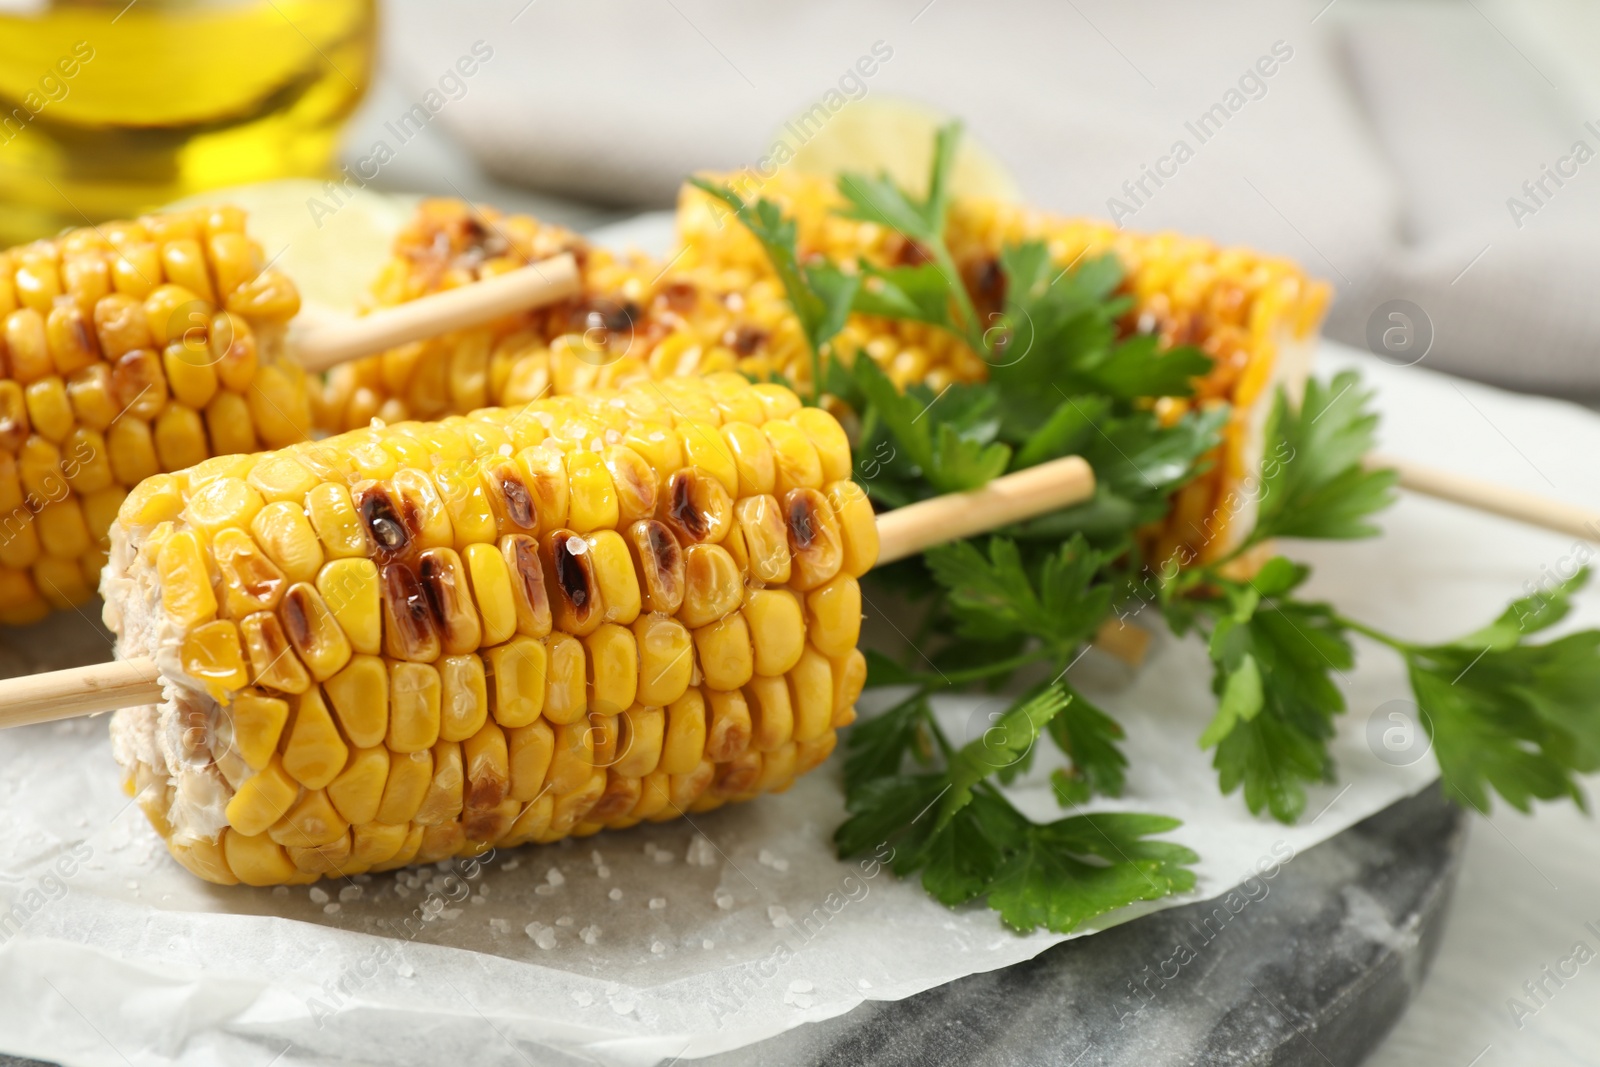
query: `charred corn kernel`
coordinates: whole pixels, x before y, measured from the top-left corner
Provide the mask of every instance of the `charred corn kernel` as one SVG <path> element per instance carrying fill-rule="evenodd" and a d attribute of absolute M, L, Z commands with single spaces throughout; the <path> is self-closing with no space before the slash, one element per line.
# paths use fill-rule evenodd
<path fill-rule="evenodd" d="M 618 520 L 609 526 L 622 527 L 641 519 L 647 519 L 655 513 L 657 502 L 657 480 L 655 472 L 639 453 L 623 445 L 613 445 L 604 452 L 604 462 L 616 494 L 618 510 Z"/>
<path fill-rule="evenodd" d="M 698 766 L 704 755 L 707 724 L 705 700 L 697 689 L 690 689 L 666 708 L 666 723 L 659 768 L 673 775 L 690 773 Z"/>
<path fill-rule="evenodd" d="M 834 689 L 831 666 L 827 658 L 809 644 L 797 664 L 787 675 L 794 714 L 794 741 L 809 741 L 821 736 L 830 726 L 833 716 Z"/>
<path fill-rule="evenodd" d="M 715 766 L 708 761 L 703 761 L 687 774 L 675 774 L 670 776 L 669 802 L 665 813 L 658 815 L 657 819 L 676 817 L 695 809 L 695 803 L 709 787 L 715 775 Z"/>
<path fill-rule="evenodd" d="M 659 505 L 659 517 L 680 540 L 692 544 L 700 543 L 715 544 L 725 538 L 733 519 L 733 503 L 720 481 L 694 469 L 683 469 L 671 475 Z"/>
<path fill-rule="evenodd" d="M 489 649 L 485 655 L 495 722 L 505 728 L 526 727 L 540 717 L 545 706 L 549 665 L 548 651 L 543 641 L 519 635 L 504 645 Z"/>
<path fill-rule="evenodd" d="M 323 682 L 324 692 L 336 715 L 346 737 L 358 747 L 372 747 L 382 743 L 390 727 L 389 702 L 389 671 L 383 660 L 374 655 L 355 655 L 344 668 Z"/>
<path fill-rule="evenodd" d="M 305 693 L 311 684 L 311 678 L 291 648 L 276 615 L 269 610 L 257 612 L 244 617 L 239 625 L 244 644 L 250 663 L 250 674 L 256 685 L 269 689 L 292 694 Z"/>
<path fill-rule="evenodd" d="M 422 802 L 412 820 L 415 824 L 427 827 L 440 826 L 457 818 L 463 809 L 465 778 L 461 747 L 458 743 L 440 741 L 433 749 L 433 775 Z"/>
<path fill-rule="evenodd" d="M 462 756 L 466 780 L 464 806 L 469 811 L 486 811 L 497 809 L 510 795 L 510 768 L 508 744 L 504 730 L 494 724 L 485 722 L 473 735 L 462 741 Z"/>
<path fill-rule="evenodd" d="M 441 653 L 440 637 L 428 599 L 428 594 L 415 567 L 407 562 L 386 563 L 380 571 L 381 599 L 384 615 L 384 652 L 387 657 L 418 662 L 433 662 Z"/>
<path fill-rule="evenodd" d="M 225 814 L 230 827 L 240 834 L 253 836 L 264 833 L 269 827 L 281 820 L 299 795 L 300 786 L 285 770 L 280 759 L 274 756 L 265 767 L 242 783 L 227 804 Z"/>
<path fill-rule="evenodd" d="M 39 312 L 30 308 L 12 311 L 6 318 L 4 325 L 4 340 L 11 376 L 23 386 L 54 372 L 54 364 L 49 353 L 45 321 Z"/>
<path fill-rule="evenodd" d="M 320 682 L 335 674 L 349 662 L 352 652 L 350 642 L 320 594 L 308 582 L 297 582 L 290 586 L 278 611 L 287 638 L 313 677 Z"/>
<path fill-rule="evenodd" d="M 437 664 L 441 680 L 441 739 L 448 741 L 464 741 L 481 731 L 488 717 L 489 707 L 486 672 L 482 660 L 475 654 L 446 655 Z"/>
<path fill-rule="evenodd" d="M 457 655 L 476 650 L 482 644 L 482 628 L 471 598 L 465 568 L 458 554 L 449 548 L 433 548 L 421 553 L 418 563 L 419 577 L 426 594 L 428 607 L 439 631 L 442 651 L 447 655 Z"/>
<path fill-rule="evenodd" d="M 542 720 L 537 720 L 525 726 L 506 730 L 509 774 L 509 796 L 517 801 L 528 802 L 536 800 L 546 790 L 545 779 L 554 754 L 554 732 L 551 726 Z"/>
<path fill-rule="evenodd" d="M 605 789 L 606 775 L 604 771 L 595 770 L 585 785 L 577 791 L 561 795 L 556 795 L 549 827 L 545 835 L 552 840 L 569 835 L 573 828 L 598 801 Z"/>
<path fill-rule="evenodd" d="M 694 669 L 692 638 L 687 628 L 679 621 L 659 614 L 642 615 L 632 626 L 640 659 L 639 682 L 637 700 L 648 706 L 664 706 L 679 698 L 688 686 Z"/>
<path fill-rule="evenodd" d="M 716 622 L 697 629 L 694 633 L 698 661 L 706 686 L 712 689 L 729 690 L 737 689 L 748 682 L 753 674 L 753 659 L 749 629 L 743 615 L 734 613 Z"/>
<path fill-rule="evenodd" d="M 597 529 L 612 529 L 618 524 L 619 512 L 616 489 L 602 457 L 596 452 L 574 451 L 566 455 L 566 472 L 569 490 L 568 527 L 577 533 L 584 534 Z"/>
<path fill-rule="evenodd" d="M 306 493 L 307 511 L 321 549 L 329 558 L 366 557 L 372 547 L 360 515 L 356 512 L 348 487 L 332 482 L 324 482 Z"/>
<path fill-rule="evenodd" d="M 235 623 L 225 620 L 217 620 L 191 629 L 185 635 L 181 643 L 180 658 L 184 673 L 190 678 L 200 683 L 213 698 L 224 705 L 230 702 L 230 694 L 245 687 L 250 682 L 241 651 L 239 630 Z"/>
<path fill-rule="evenodd" d="M 526 449 L 516 455 L 517 465 L 521 472 L 538 530 L 547 532 L 566 525 L 570 506 L 570 492 L 562 452 L 552 447 L 540 446 Z"/>
<path fill-rule="evenodd" d="M 316 790 L 324 788 L 343 769 L 348 757 L 348 749 L 318 688 L 313 686 L 296 698 L 294 718 L 284 739 L 282 761 L 285 770 L 306 789 Z"/>
<path fill-rule="evenodd" d="M 211 447 L 218 454 L 244 454 L 256 451 L 259 446 L 245 401 L 237 394 L 220 390 L 204 409 L 204 420 Z"/>
<path fill-rule="evenodd" d="M 184 629 L 193 629 L 215 616 L 218 605 L 212 589 L 211 580 L 203 548 L 197 535 L 189 530 L 172 534 L 163 544 L 158 555 L 157 565 L 161 584 L 163 614 Z"/>
<path fill-rule="evenodd" d="M 467 546 L 462 552 L 473 600 L 479 612 L 483 633 L 483 643 L 488 646 L 504 644 L 517 630 L 517 610 L 513 595 L 510 571 L 502 554 L 493 544 L 480 543 Z"/>
<path fill-rule="evenodd" d="M 670 530 L 662 523 L 652 520 L 641 520 L 629 526 L 625 540 L 638 582 L 640 608 L 646 612 L 676 613 L 682 605 L 686 582 L 685 568 L 682 550 Z"/>
<path fill-rule="evenodd" d="M 395 472 L 392 483 L 400 505 L 407 517 L 407 524 L 415 533 L 409 544 L 414 548 L 449 548 L 454 542 L 454 532 L 447 509 L 431 477 L 422 470 L 406 468 Z"/>
<path fill-rule="evenodd" d="M 584 640 L 589 681 L 588 706 L 604 714 L 616 714 L 633 705 L 637 694 L 639 657 L 633 634 L 621 625 L 606 623 Z"/>
<path fill-rule="evenodd" d="M 753 667 L 756 674 L 775 676 L 786 674 L 797 663 L 804 648 L 807 635 L 806 623 L 798 597 L 790 591 L 782 589 L 767 589 L 752 592 L 747 596 L 742 610 L 754 649 Z"/>
<path fill-rule="evenodd" d="M 541 556 L 545 570 L 545 588 L 548 592 L 554 625 L 557 630 L 580 636 L 587 636 L 605 620 L 605 610 L 594 559 L 589 551 L 589 543 L 583 536 L 568 530 L 559 529 L 546 535 L 541 546 Z"/>
<path fill-rule="evenodd" d="M 127 293 L 113 293 L 98 301 L 93 309 L 93 322 L 99 347 L 104 358 L 109 361 L 116 361 L 129 352 L 154 349 L 155 341 L 147 322 L 142 301 Z"/>
<path fill-rule="evenodd" d="M 155 448 L 164 471 L 171 472 L 190 467 L 204 460 L 209 453 L 202 420 L 197 412 L 181 403 L 169 402 L 155 420 L 153 432 Z"/>
<path fill-rule="evenodd" d="M 222 578 L 225 612 L 234 619 L 256 611 L 271 611 L 277 607 L 290 581 L 282 569 L 260 548 L 249 534 L 237 527 L 226 527 L 218 530 L 212 539 L 213 559 Z"/>
<path fill-rule="evenodd" d="M 721 764 L 744 756 L 750 744 L 752 733 L 752 721 L 748 704 L 742 692 L 737 690 L 710 690 L 705 695 L 709 708 L 705 757 L 715 763 Z"/>
<path fill-rule="evenodd" d="M 46 317 L 46 339 L 56 373 L 65 378 L 98 362 L 101 355 L 91 319 L 79 305 L 63 302 L 53 307 Z"/>
<path fill-rule="evenodd" d="M 685 626 L 696 629 L 721 619 L 738 608 L 744 593 L 743 577 L 731 555 L 719 545 L 691 545 L 684 551 L 685 567 L 685 594 L 678 616 Z"/>
<path fill-rule="evenodd" d="M 390 662 L 389 670 L 390 720 L 386 745 L 394 752 L 409 753 L 432 747 L 438 741 L 441 722 L 441 706 L 442 688 L 438 670 L 427 664 L 404 662 Z"/>
<path fill-rule="evenodd" d="M 317 572 L 316 587 L 356 653 L 376 656 L 382 649 L 382 618 L 379 575 L 376 565 L 367 559 L 345 558 L 328 562 Z"/>
<path fill-rule="evenodd" d="M 284 700 L 255 693 L 246 692 L 237 695 L 228 712 L 232 725 L 232 740 L 235 753 L 253 770 L 261 771 L 270 764 L 277 750 L 280 738 L 289 716 L 289 705 Z"/>
<path fill-rule="evenodd" d="M 25 394 L 28 418 L 35 432 L 49 440 L 58 443 L 64 440 L 75 425 L 73 413 L 63 379 L 55 374 L 38 380 L 27 386 Z"/>
<path fill-rule="evenodd" d="M 586 816 L 586 823 L 574 828 L 575 836 L 591 825 L 597 830 L 617 819 L 624 817 L 638 804 L 642 791 L 642 784 L 640 778 L 620 776 L 612 769 L 607 772 L 606 786 L 600 798 Z"/>
<path fill-rule="evenodd" d="M 858 582 L 847 574 L 841 574 L 806 594 L 806 638 L 828 657 L 842 657 L 856 647 L 859 641 L 861 618 L 861 592 Z"/>
<path fill-rule="evenodd" d="M 348 825 L 333 806 L 326 793 L 320 789 L 304 791 L 282 820 L 268 829 L 267 834 L 274 841 L 287 848 L 307 849 L 330 844 L 348 832 Z"/>
<path fill-rule="evenodd" d="M 126 414 L 111 425 L 106 435 L 106 441 L 113 473 L 118 483 L 127 486 L 136 486 L 161 472 L 160 460 L 156 453 L 154 438 L 148 423 Z"/>
<path fill-rule="evenodd" d="M 791 577 L 791 563 L 787 529 L 782 508 L 774 497 L 767 494 L 740 499 L 735 510 L 736 516 L 751 574 L 761 581 L 771 584 L 786 584 Z"/>
<path fill-rule="evenodd" d="M 581 719 L 587 710 L 587 674 L 585 649 L 581 642 L 568 634 L 556 632 L 547 641 L 546 693 L 543 716 L 555 725 L 562 725 Z"/>
<path fill-rule="evenodd" d="M 104 362 L 97 362 L 70 376 L 66 382 L 66 390 L 75 422 L 94 431 L 104 432 L 121 413 L 113 397 L 110 368 Z M 10 405 L 0 399 L 0 414 L 10 409 Z M 15 383 L 3 383 L 15 388 Z"/>
<path fill-rule="evenodd" d="M 278 502 L 260 507 L 249 522 L 250 530 L 262 548 L 292 582 L 309 582 L 319 573 L 324 561 L 323 545 L 307 518 L 304 510 L 290 502 Z"/>
<path fill-rule="evenodd" d="M 145 350 L 135 350 L 122 355 L 111 367 L 112 396 L 123 415 L 149 421 L 156 419 L 168 404 L 170 394 L 159 357 L 153 352 Z"/>
<path fill-rule="evenodd" d="M 842 567 L 843 551 L 837 518 L 825 497 L 815 490 L 802 488 L 790 491 L 784 498 L 783 504 L 791 555 L 791 586 L 802 591 L 813 589 L 831 579 Z"/>

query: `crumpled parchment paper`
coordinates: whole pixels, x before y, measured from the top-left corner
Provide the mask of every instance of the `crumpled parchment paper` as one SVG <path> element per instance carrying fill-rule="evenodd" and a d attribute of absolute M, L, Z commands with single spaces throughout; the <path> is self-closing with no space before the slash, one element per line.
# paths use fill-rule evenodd
<path fill-rule="evenodd" d="M 843 816 L 836 760 L 782 795 L 686 820 L 492 855 L 481 861 L 291 889 L 218 888 L 197 882 L 172 862 L 139 811 L 119 790 L 103 720 L 80 720 L 0 733 L 0 1050 L 74 1065 L 391 1063 L 398 1064 L 648 1063 L 730 1050 L 873 999 L 898 999 L 956 978 L 1022 961 L 1063 939 L 1050 933 L 1016 936 L 980 905 L 950 911 L 871 861 L 836 860 L 829 837 Z M 1314 791 L 1302 824 L 1291 828 L 1250 816 L 1238 796 L 1219 797 L 1209 759 L 1194 743 L 1213 710 L 1203 649 L 1158 633 L 1148 663 L 1136 674 L 1093 653 L 1073 669 L 1073 680 L 1127 726 L 1128 795 L 1093 807 L 1171 813 L 1185 822 L 1172 836 L 1202 854 L 1196 893 L 1106 917 L 1106 926 L 1150 909 L 1210 897 L 1236 901 L 1271 891 L 1274 874 L 1297 854 L 1428 783 L 1436 774 L 1431 755 L 1395 756 L 1390 703 L 1410 696 L 1397 661 L 1365 642 L 1356 669 L 1340 680 L 1349 706 L 1335 746 L 1340 783 Z M 1581 549 L 1569 539 L 1408 496 L 1388 515 L 1383 539 L 1342 545 L 1287 545 L 1318 568 L 1310 591 L 1369 621 L 1424 640 L 1452 636 L 1485 622 L 1543 573 L 1570 567 Z M 1355 362 L 1381 387 L 1388 447 L 1396 453 L 1574 500 L 1593 499 L 1600 484 L 1582 458 L 1600 452 L 1600 419 L 1569 405 L 1509 396 L 1409 369 L 1399 370 L 1328 345 L 1318 372 Z M 8 672 L 105 658 L 104 637 L 88 619 L 66 615 L 4 640 L 0 668 Z M 1059 813 L 1047 785 L 1049 751 L 1013 794 L 1035 818 Z M 940 707 L 957 735 L 984 728 L 993 705 L 962 697 Z M 1600 622 L 1590 597 L 1575 624 Z"/>

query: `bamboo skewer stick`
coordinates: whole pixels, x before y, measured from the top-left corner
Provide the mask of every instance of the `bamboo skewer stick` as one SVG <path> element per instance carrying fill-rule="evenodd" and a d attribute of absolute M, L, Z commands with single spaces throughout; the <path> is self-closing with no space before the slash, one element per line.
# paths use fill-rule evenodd
<path fill-rule="evenodd" d="M 940 544 L 1088 500 L 1093 495 L 1095 483 L 1091 467 L 1080 457 L 1066 457 L 997 479 L 977 490 L 938 497 L 891 511 L 879 517 L 880 563 L 901 559 Z M 162 683 L 155 662 L 140 658 L 0 680 L 0 729 L 69 718 L 158 702 L 162 699 Z"/>
<path fill-rule="evenodd" d="M 1409 461 L 1375 454 L 1368 457 L 1365 464 L 1372 469 L 1393 469 L 1398 473 L 1400 486 L 1414 492 L 1587 540 L 1600 540 L 1600 511 L 1571 504 L 1471 477 L 1413 463 Z"/>
<path fill-rule="evenodd" d="M 432 294 L 364 316 L 338 319 L 291 329 L 290 344 L 294 360 L 309 371 L 321 371 L 356 358 L 376 354 L 407 343 L 476 325 L 516 312 L 553 303 L 578 293 L 579 279 L 576 262 L 570 253 L 564 253 L 482 281 Z"/>

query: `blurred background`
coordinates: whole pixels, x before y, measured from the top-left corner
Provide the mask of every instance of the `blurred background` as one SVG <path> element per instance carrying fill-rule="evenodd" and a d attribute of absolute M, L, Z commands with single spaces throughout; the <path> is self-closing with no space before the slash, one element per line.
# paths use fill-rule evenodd
<path fill-rule="evenodd" d="M 1006 0 L 840 0 L 754 5 L 727 0 L 388 0 L 0 0 L 0 236 L 8 243 L 155 206 L 208 187 L 338 171 L 344 187 L 468 196 L 584 228 L 670 203 L 690 169 L 749 167 L 808 140 L 815 128 L 783 124 L 821 103 L 916 101 L 964 118 L 1026 199 L 1058 212 L 1107 216 L 1137 230 L 1176 229 L 1292 255 L 1338 288 L 1328 335 L 1361 347 L 1396 298 L 1421 310 L 1427 365 L 1517 388 L 1592 399 L 1600 395 L 1600 306 L 1591 295 L 1600 276 L 1600 6 L 1586 0 L 1238 0 L 1223 3 Z"/>
<path fill-rule="evenodd" d="M 88 222 L 129 215 L 213 188 L 292 177 L 310 178 L 285 225 L 317 232 L 344 201 L 368 191 L 463 197 L 587 230 L 671 205 L 686 172 L 779 164 L 852 109 L 913 104 L 960 116 L 988 153 L 987 184 L 1057 212 L 1111 217 L 1130 229 L 1192 232 L 1293 257 L 1336 288 L 1328 336 L 1379 353 L 1399 300 L 1418 339 L 1400 360 L 1527 391 L 1600 401 L 1600 5 L 1590 0 L 836 0 L 763 4 L 726 0 L 0 0 L 0 242 L 11 244 Z M 1453 921 L 1456 931 L 1424 993 L 1374 1062 L 1447 1064 L 1490 1063 L 1591 1063 L 1596 979 L 1528 1035 L 1507 1026 L 1501 1004 L 1569 932 L 1575 901 L 1556 904 L 1523 878 L 1499 877 L 1526 848 L 1582 885 L 1584 861 L 1563 844 L 1594 826 L 1550 812 L 1510 838 L 1479 833 Z M 341 259 L 335 269 L 352 288 L 365 280 Z"/>

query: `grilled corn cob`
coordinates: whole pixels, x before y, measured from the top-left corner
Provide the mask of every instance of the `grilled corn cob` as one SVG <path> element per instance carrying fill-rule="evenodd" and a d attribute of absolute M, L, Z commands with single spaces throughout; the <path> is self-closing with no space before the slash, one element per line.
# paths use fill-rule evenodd
<path fill-rule="evenodd" d="M 379 300 L 389 304 L 480 276 L 515 247 L 510 266 L 524 262 L 538 238 L 577 250 L 584 261 L 585 295 L 563 307 L 509 321 L 489 330 L 396 351 L 331 379 L 318 417 L 331 429 L 361 425 L 375 413 L 391 419 L 469 408 L 474 402 L 519 403 L 546 393 L 567 393 L 606 384 L 736 369 L 761 380 L 777 375 L 808 386 L 811 360 L 798 323 L 759 243 L 706 195 L 686 185 L 679 204 L 680 247 L 664 266 L 643 256 L 614 257 L 528 219 L 484 214 L 480 221 L 460 202 L 429 201 L 403 236 L 378 286 Z M 999 201 L 957 198 L 952 207 L 947 238 L 980 313 L 1000 310 L 1004 297 L 997 256 L 1008 242 L 1043 239 L 1060 265 L 1110 252 L 1123 264 L 1133 305 L 1123 329 L 1158 334 L 1166 345 L 1195 344 L 1215 361 L 1192 399 L 1164 398 L 1156 406 L 1163 420 L 1174 421 L 1193 407 L 1229 403 L 1232 420 L 1210 471 L 1178 492 L 1167 520 L 1144 533 L 1145 547 L 1157 560 L 1218 558 L 1249 528 L 1270 386 L 1282 382 L 1298 390 L 1331 291 L 1287 261 L 1171 234 L 1133 235 L 1104 222 L 1066 219 Z M 923 324 L 853 314 L 833 345 L 842 360 L 870 357 L 902 388 L 919 381 L 938 392 L 953 382 L 981 382 L 988 369 L 981 356 L 952 334 Z M 759 190 L 797 220 L 800 253 L 851 265 L 861 258 L 881 266 L 918 261 L 919 250 L 897 233 L 835 214 L 842 203 L 831 180 L 782 172 Z"/>
<path fill-rule="evenodd" d="M 285 276 L 262 268 L 261 250 L 244 232 L 244 215 L 233 208 L 218 208 L 107 224 L 0 253 L 0 624 L 25 623 L 92 597 L 109 545 L 106 533 L 128 491 L 149 475 L 181 469 L 210 456 L 286 445 L 305 437 L 311 425 L 303 374 L 280 356 L 284 323 L 298 311 L 300 297 Z"/>
<path fill-rule="evenodd" d="M 858 580 L 878 554 L 873 510 L 849 478 L 852 458 L 841 427 L 785 390 L 730 373 L 536 401 L 518 408 L 363 430 L 258 455 L 218 458 L 145 481 L 121 506 L 102 590 L 120 655 L 153 657 L 166 681 L 165 703 L 118 712 L 112 724 L 115 753 L 150 820 L 182 865 L 213 883 L 297 883 L 619 828 L 779 791 L 827 758 L 864 682 Z"/>

